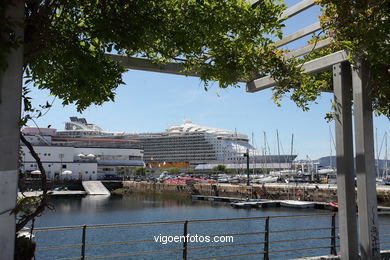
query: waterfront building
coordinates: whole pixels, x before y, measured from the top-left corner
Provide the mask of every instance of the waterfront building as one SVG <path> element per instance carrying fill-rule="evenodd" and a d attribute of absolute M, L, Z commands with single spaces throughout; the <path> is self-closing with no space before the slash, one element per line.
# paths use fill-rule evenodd
<path fill-rule="evenodd" d="M 75 179 L 86 180 L 109 179 L 116 177 L 118 173 L 128 174 L 135 167 L 144 167 L 143 156 L 143 151 L 137 147 L 140 147 L 130 140 L 120 140 L 108 138 L 79 138 L 70 136 L 58 136 L 56 129 L 48 128 L 26 127 L 22 131 L 26 139 L 31 142 L 35 150 L 40 157 L 47 174 L 47 178 L 51 180 L 60 179 Z M 26 173 L 39 174 L 38 166 L 26 146 L 22 143 L 21 147 L 22 153 L 21 161 L 22 159 L 21 170 Z M 88 135 L 88 137 L 92 137 L 94 135 Z"/>

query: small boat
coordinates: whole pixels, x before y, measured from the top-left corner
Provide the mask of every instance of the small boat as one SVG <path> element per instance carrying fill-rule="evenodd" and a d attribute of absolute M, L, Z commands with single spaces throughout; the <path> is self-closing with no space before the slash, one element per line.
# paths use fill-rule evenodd
<path fill-rule="evenodd" d="M 376 178 L 376 184 L 385 184 L 384 179 L 380 178 Z"/>
<path fill-rule="evenodd" d="M 384 184 L 389 185 L 390 185 L 390 178 L 384 178 L 383 180 Z"/>
<path fill-rule="evenodd" d="M 281 200 L 280 203 L 280 205 L 284 207 L 297 208 L 313 208 L 315 207 L 315 203 L 307 201 L 303 201 L 289 200 Z"/>
<path fill-rule="evenodd" d="M 253 202 L 241 201 L 239 202 L 235 202 L 231 203 L 231 206 L 234 208 L 241 208 L 245 209 L 256 208 L 258 207 L 258 202 Z"/>
<path fill-rule="evenodd" d="M 256 183 L 260 184 L 265 183 L 273 183 L 277 182 L 279 177 L 268 176 L 268 177 L 259 178 L 254 180 L 253 182 Z"/>
<path fill-rule="evenodd" d="M 338 202 L 329 202 L 329 205 L 331 209 L 337 211 L 339 207 L 339 206 Z"/>

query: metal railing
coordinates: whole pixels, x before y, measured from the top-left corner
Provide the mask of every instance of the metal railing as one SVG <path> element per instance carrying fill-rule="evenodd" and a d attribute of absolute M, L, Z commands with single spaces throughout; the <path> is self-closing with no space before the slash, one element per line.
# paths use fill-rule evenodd
<path fill-rule="evenodd" d="M 216 259 L 245 257 L 258 255 L 263 256 L 263 259 L 270 259 L 271 255 L 296 253 L 293 256 L 308 256 L 305 252 L 316 250 L 329 250 L 327 254 L 337 255 L 337 238 L 336 213 L 330 214 L 318 214 L 287 216 L 252 217 L 244 218 L 214 219 L 191 220 L 162 222 L 138 223 L 103 225 L 88 225 L 64 227 L 36 228 L 34 232 L 36 236 L 37 244 L 37 259 L 40 259 L 39 254 L 45 251 L 52 251 L 59 252 L 60 250 L 73 249 L 73 254 L 78 247 L 80 255 L 72 258 L 61 258 L 66 260 L 75 259 L 96 259 L 150 255 L 154 255 L 174 254 L 177 258 L 188 259 Z M 215 225 L 218 223 L 223 223 L 222 232 L 208 234 L 204 234 L 210 237 L 221 236 L 231 236 L 235 238 L 246 237 L 246 240 L 233 243 L 223 243 L 215 245 L 208 243 L 204 245 L 194 247 L 190 245 L 189 240 L 180 241 L 180 247 L 177 247 L 178 243 L 170 243 L 171 246 L 150 250 L 136 251 L 134 250 L 121 253 L 113 253 L 116 249 L 111 250 L 107 247 L 120 246 L 128 246 L 143 245 L 149 243 L 159 244 L 154 239 L 150 239 L 119 241 L 107 241 L 101 242 L 87 241 L 87 233 L 96 230 L 115 228 L 140 227 L 144 228 L 152 226 L 157 226 L 163 233 L 167 225 L 175 225 L 182 230 L 178 235 L 186 238 L 189 233 L 189 227 L 200 229 L 194 225 L 198 224 L 205 225 L 209 223 Z M 44 232 L 63 231 L 74 231 L 81 230 L 81 241 L 80 243 L 68 245 L 59 245 L 44 247 L 40 246 L 39 235 Z M 284 221 L 288 219 L 304 219 L 307 218 L 330 218 L 329 225 L 325 226 L 302 228 L 291 228 L 283 229 L 279 228 L 279 221 Z M 247 224 L 254 221 L 254 226 L 259 227 L 258 222 L 263 226 L 260 230 L 249 232 L 234 232 L 226 233 L 226 227 L 234 222 L 242 222 Z M 109 254 L 86 255 L 86 249 L 94 247 L 96 248 L 105 247 L 104 252 Z M 316 241 L 316 243 L 309 247 L 297 247 L 296 244 L 301 243 L 307 244 L 308 241 Z M 73 241 L 80 237 L 77 233 L 73 233 L 73 238 L 69 239 Z M 240 250 L 232 252 L 226 249 L 241 248 Z M 292 235 L 294 239 L 287 239 L 286 233 Z M 304 234 L 305 237 L 299 238 L 298 233 Z M 222 250 L 222 254 L 217 254 L 218 250 Z M 305 223 L 305 221 L 299 220 L 299 223 Z M 99 237 L 92 234 L 92 238 Z M 151 246 L 146 246 L 142 249 L 149 248 Z M 274 224 L 273 228 L 270 227 L 273 222 Z M 312 236 L 317 233 L 321 235 Z M 49 237 L 53 240 L 53 236 Z M 247 247 L 247 251 L 243 250 Z M 42 258 L 46 258 L 43 254 Z"/>

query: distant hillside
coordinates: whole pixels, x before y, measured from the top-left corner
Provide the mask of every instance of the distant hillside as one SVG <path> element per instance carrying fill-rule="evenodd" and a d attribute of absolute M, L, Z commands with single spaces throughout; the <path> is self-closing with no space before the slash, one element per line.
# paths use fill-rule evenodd
<path fill-rule="evenodd" d="M 318 159 L 319 163 L 319 166 L 326 168 L 334 167 L 333 168 L 336 166 L 336 156 L 325 156 L 327 157 L 322 157 Z"/>
<path fill-rule="evenodd" d="M 331 156 L 333 157 L 327 156 L 326 157 L 322 157 L 318 159 L 319 163 L 319 166 L 321 166 L 325 168 L 334 167 L 336 166 L 336 156 Z M 378 162 L 379 164 L 379 169 L 385 169 L 385 164 L 386 160 L 384 160 L 380 159 Z M 390 168 L 390 160 L 387 160 L 388 161 L 387 166 L 388 164 L 388 168 Z"/>

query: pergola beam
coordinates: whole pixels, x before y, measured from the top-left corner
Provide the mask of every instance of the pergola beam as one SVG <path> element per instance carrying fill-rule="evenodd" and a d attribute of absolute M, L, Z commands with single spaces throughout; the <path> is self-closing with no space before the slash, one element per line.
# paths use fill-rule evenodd
<path fill-rule="evenodd" d="M 289 8 L 288 8 L 283 12 L 281 17 L 284 18 L 290 18 L 304 11 L 314 5 L 315 5 L 315 1 L 313 0 L 303 0 L 301 1 Z"/>
<path fill-rule="evenodd" d="M 308 26 L 289 35 L 277 41 L 276 41 L 274 45 L 277 47 L 280 47 L 294 41 L 306 36 L 321 29 L 322 28 L 319 21 Z"/>
<path fill-rule="evenodd" d="M 168 74 L 182 75 L 191 76 L 198 76 L 197 74 L 192 72 L 188 73 L 184 73 L 182 72 L 184 68 L 183 64 L 177 63 L 173 63 L 159 64 L 155 63 L 150 60 L 143 58 L 132 57 L 112 54 L 104 54 L 108 57 L 116 61 L 125 68 L 130 69 L 146 71 L 163 73 Z"/>
<path fill-rule="evenodd" d="M 325 47 L 329 45 L 333 42 L 333 39 L 331 38 L 326 38 L 328 39 L 321 40 L 315 43 L 307 45 L 298 49 L 288 52 L 284 57 L 286 59 L 290 59 L 294 57 L 298 57 L 309 53 L 315 50 Z"/>
<path fill-rule="evenodd" d="M 315 1 L 313 0 L 303 0 L 301 1 L 289 8 L 288 8 L 284 11 L 283 12 L 280 18 L 290 18 L 304 11 L 314 5 L 315 5 Z M 256 0 L 252 2 L 252 6 L 254 7 L 260 3 L 262 1 L 260 0 Z"/>
<path fill-rule="evenodd" d="M 339 51 L 334 53 L 312 60 L 301 65 L 304 72 L 307 73 L 312 74 L 325 71 L 332 68 L 332 66 L 339 63 L 347 60 L 348 55 L 346 51 Z M 246 91 L 251 93 L 255 92 L 275 86 L 278 83 L 270 76 L 265 76 L 267 77 L 260 78 L 247 83 L 247 87 Z"/>

